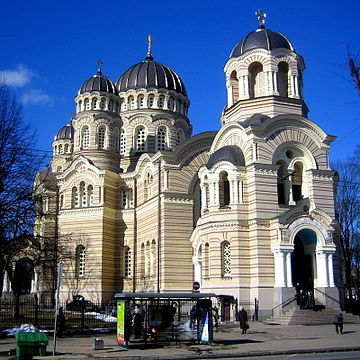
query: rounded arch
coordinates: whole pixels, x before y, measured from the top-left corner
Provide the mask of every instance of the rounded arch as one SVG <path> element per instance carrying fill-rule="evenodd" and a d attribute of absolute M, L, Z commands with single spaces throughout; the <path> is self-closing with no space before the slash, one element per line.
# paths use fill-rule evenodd
<path fill-rule="evenodd" d="M 289 96 L 289 65 L 288 63 L 284 61 L 280 61 L 278 64 L 278 76 L 277 74 L 278 91 L 280 96 L 287 97 Z"/>
<path fill-rule="evenodd" d="M 233 70 L 230 75 L 230 86 L 232 90 L 232 104 L 235 104 L 239 99 L 239 85 L 238 78 L 236 70 Z"/>
<path fill-rule="evenodd" d="M 256 61 L 252 63 L 251 63 L 248 68 L 249 90 L 249 95 L 250 99 L 266 95 L 265 94 L 266 86 L 266 81 L 265 74 L 263 69 L 263 65 L 260 61 Z"/>

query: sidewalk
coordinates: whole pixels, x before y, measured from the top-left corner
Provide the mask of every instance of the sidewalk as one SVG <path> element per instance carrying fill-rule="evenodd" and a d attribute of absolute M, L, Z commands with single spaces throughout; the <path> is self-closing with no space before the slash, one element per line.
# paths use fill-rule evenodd
<path fill-rule="evenodd" d="M 220 324 L 219 331 L 214 333 L 214 341 L 213 345 L 197 344 L 175 344 L 158 347 L 154 345 L 149 345 L 145 348 L 130 346 L 127 350 L 118 345 L 114 334 L 99 335 L 104 341 L 104 350 L 93 350 L 94 339 L 98 336 L 78 336 L 70 338 L 60 338 L 57 342 L 57 353 L 55 357 L 52 356 L 53 343 L 50 336 L 47 357 L 33 357 L 38 360 L 53 359 L 61 360 L 82 359 L 143 359 L 159 359 L 163 360 L 170 359 L 189 359 L 221 357 L 277 354 L 353 350 L 360 350 L 360 323 L 354 324 L 344 324 L 344 335 L 336 334 L 333 325 L 314 325 L 310 326 L 298 325 L 289 326 L 281 325 L 267 325 L 260 322 L 250 322 L 250 328 L 247 334 L 241 335 L 237 324 Z M 0 359 L 15 359 L 14 351 L 12 356 L 8 355 L 10 350 L 16 347 L 14 338 L 0 339 Z"/>

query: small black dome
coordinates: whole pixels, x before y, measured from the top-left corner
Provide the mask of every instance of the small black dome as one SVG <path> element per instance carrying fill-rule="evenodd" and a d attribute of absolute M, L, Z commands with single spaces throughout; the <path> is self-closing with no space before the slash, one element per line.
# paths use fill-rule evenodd
<path fill-rule="evenodd" d="M 73 140 L 74 130 L 72 126 L 73 125 L 68 124 L 60 129 L 55 137 L 55 140 Z"/>
<path fill-rule="evenodd" d="M 206 165 L 207 168 L 209 169 L 215 164 L 220 161 L 227 161 L 231 163 L 236 166 L 243 166 L 245 165 L 245 161 L 243 153 L 241 149 L 237 146 L 233 145 L 229 145 L 221 148 L 214 152 L 210 157 Z"/>
<path fill-rule="evenodd" d="M 265 28 L 260 28 L 250 33 L 241 41 L 235 46 L 231 53 L 230 58 L 237 57 L 248 51 L 256 48 L 260 48 L 268 50 L 272 50 L 276 49 L 281 48 L 287 49 L 295 52 L 294 48 L 290 41 L 282 34 Z"/>
<path fill-rule="evenodd" d="M 83 93 L 96 91 L 101 92 L 105 92 L 113 94 L 117 94 L 116 88 L 115 85 L 110 79 L 98 72 L 98 73 L 85 81 L 81 87 L 78 93 L 79 94 L 83 94 Z"/>
<path fill-rule="evenodd" d="M 186 90 L 183 82 L 177 74 L 170 68 L 158 62 L 152 60 L 152 56 L 144 61 L 132 66 L 121 75 L 116 83 L 116 87 L 119 93 L 130 89 L 149 88 L 161 88 L 174 91 L 183 95 L 186 96 Z"/>

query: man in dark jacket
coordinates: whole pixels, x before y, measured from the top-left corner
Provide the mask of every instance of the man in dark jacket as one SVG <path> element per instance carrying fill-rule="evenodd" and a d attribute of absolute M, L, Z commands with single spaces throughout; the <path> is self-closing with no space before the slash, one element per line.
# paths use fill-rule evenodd
<path fill-rule="evenodd" d="M 246 333 L 248 328 L 248 323 L 247 325 L 248 320 L 248 316 L 246 310 L 241 306 L 240 306 L 238 314 L 238 317 L 240 325 L 240 329 L 242 330 L 242 334 Z"/>
<path fill-rule="evenodd" d="M 339 334 L 339 331 L 341 335 L 343 332 L 343 315 L 344 314 L 340 313 L 336 315 L 335 315 L 333 319 L 333 323 L 335 326 L 336 333 Z"/>

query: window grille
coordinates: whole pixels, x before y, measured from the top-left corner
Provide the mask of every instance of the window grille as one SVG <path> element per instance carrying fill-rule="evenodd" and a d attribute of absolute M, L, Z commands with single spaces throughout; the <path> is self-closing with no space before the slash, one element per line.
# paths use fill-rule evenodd
<path fill-rule="evenodd" d="M 166 129 L 162 127 L 160 127 L 157 132 L 157 150 L 166 150 Z"/>
<path fill-rule="evenodd" d="M 145 132 L 145 128 L 143 127 L 139 127 L 137 131 L 136 142 L 136 147 L 137 151 L 145 151 L 145 143 L 146 139 Z"/>
<path fill-rule="evenodd" d="M 121 129 L 120 140 L 120 154 L 123 155 L 125 154 L 126 148 L 126 139 L 125 130 L 123 129 Z"/>
<path fill-rule="evenodd" d="M 124 276 L 127 278 L 131 277 L 131 251 L 129 247 L 127 247 L 125 248 L 124 263 Z"/>
<path fill-rule="evenodd" d="M 100 128 L 99 126 L 98 133 L 98 146 L 100 149 L 104 149 L 105 147 L 105 128 L 106 127 L 102 126 Z"/>
<path fill-rule="evenodd" d="M 90 138 L 90 134 L 88 125 L 83 128 L 82 137 L 82 148 L 85 149 L 89 148 Z"/>
<path fill-rule="evenodd" d="M 222 272 L 224 277 L 226 276 L 230 276 L 231 274 L 231 254 L 230 243 L 226 241 L 227 242 L 223 242 L 222 247 Z"/>

